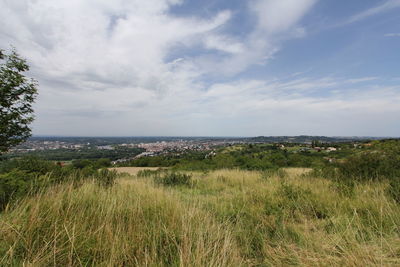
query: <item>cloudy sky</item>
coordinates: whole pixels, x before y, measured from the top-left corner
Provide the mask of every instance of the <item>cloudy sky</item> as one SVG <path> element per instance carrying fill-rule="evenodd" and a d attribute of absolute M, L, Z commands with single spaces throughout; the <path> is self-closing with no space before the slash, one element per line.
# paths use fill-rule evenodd
<path fill-rule="evenodd" d="M 9 49 L 12 44 L 31 66 L 30 76 L 36 78 L 40 84 L 39 96 L 35 105 L 36 120 L 33 125 L 33 134 L 40 135 L 130 136 L 156 135 L 210 136 L 297 135 L 301 134 L 339 136 L 400 136 L 400 0 L 147 0 L 1 0 L 0 5 L 0 48 Z"/>

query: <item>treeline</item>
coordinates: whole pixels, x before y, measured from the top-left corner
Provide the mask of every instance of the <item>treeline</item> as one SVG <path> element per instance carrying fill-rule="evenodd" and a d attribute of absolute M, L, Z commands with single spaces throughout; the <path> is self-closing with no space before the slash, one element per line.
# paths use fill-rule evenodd
<path fill-rule="evenodd" d="M 112 185 L 116 177 L 116 173 L 105 168 L 110 166 L 110 160 L 106 159 L 92 160 L 75 160 L 69 165 L 63 166 L 59 163 L 48 161 L 33 157 L 27 157 L 25 158 L 0 161 L 0 210 L 4 209 L 9 203 L 29 194 L 34 194 L 46 188 L 51 185 L 68 182 L 72 182 L 78 184 L 87 179 L 95 179 L 100 185 L 107 186 Z"/>
<path fill-rule="evenodd" d="M 124 164 L 124 166 L 151 167 L 173 167 L 182 170 L 211 170 L 227 168 L 237 168 L 249 170 L 264 170 L 273 168 L 290 167 L 313 167 L 322 166 L 326 160 L 324 158 L 327 154 L 321 154 L 306 152 L 291 153 L 286 150 L 279 149 L 275 146 L 257 145 L 251 145 L 239 146 L 237 150 L 221 149 L 215 153 L 205 152 L 192 152 L 183 154 L 167 155 L 163 155 L 151 157 L 143 157 Z"/>
<path fill-rule="evenodd" d="M 370 160 L 366 159 L 357 160 L 361 157 L 368 157 L 377 160 L 385 159 L 387 166 L 397 168 L 388 159 L 394 160 L 400 152 L 400 140 L 387 140 L 385 141 L 375 141 L 368 143 L 357 145 L 351 143 L 347 144 L 336 144 L 337 150 L 329 152 L 319 151 L 311 148 L 305 149 L 297 144 L 287 144 L 283 147 L 269 144 L 251 144 L 220 148 L 214 152 L 194 152 L 170 154 L 147 157 L 142 157 L 120 165 L 121 166 L 152 167 L 171 167 L 178 170 L 211 170 L 229 168 L 237 168 L 247 170 L 264 170 L 281 168 L 286 167 L 299 167 L 319 169 L 333 169 L 338 168 L 342 163 L 351 165 L 356 161 L 365 162 L 365 168 L 375 168 L 376 164 Z M 360 169 L 351 169 L 345 175 L 352 173 L 359 173 Z M 329 144 L 325 144 L 324 147 L 329 147 Z"/>
<path fill-rule="evenodd" d="M 10 153 L 2 156 L 5 159 L 9 159 L 24 156 L 31 156 L 36 157 L 41 159 L 59 161 L 67 161 L 75 159 L 96 159 L 107 158 L 111 160 L 115 160 L 123 158 L 128 158 L 133 157 L 143 152 L 145 150 L 141 148 L 136 148 L 116 147 L 115 149 L 109 150 L 105 149 L 89 148 L 84 148 L 79 150 L 73 149 L 58 149 L 50 150 L 36 151 L 21 153 Z"/>

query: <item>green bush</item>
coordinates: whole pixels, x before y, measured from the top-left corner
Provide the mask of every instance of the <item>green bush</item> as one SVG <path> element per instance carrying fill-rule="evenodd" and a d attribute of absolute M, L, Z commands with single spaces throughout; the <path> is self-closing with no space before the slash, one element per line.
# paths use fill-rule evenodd
<path fill-rule="evenodd" d="M 34 157 L 26 157 L 20 159 L 6 160 L 0 161 L 0 174 L 9 172 L 15 169 L 21 170 L 25 171 L 29 173 L 44 174 L 54 171 L 57 169 L 61 168 L 61 167 L 49 161 L 42 160 Z"/>
<path fill-rule="evenodd" d="M 70 182 L 77 186 L 82 185 L 82 181 L 89 178 L 94 179 L 102 186 L 108 187 L 113 185 L 117 175 L 116 172 L 110 171 L 106 169 L 98 170 L 98 166 L 108 165 L 108 160 L 88 161 L 78 161 L 74 164 L 63 167 L 51 161 L 47 161 L 32 157 L 26 158 L 0 161 L 0 210 L 2 210 L 8 203 L 28 194 L 37 192 L 42 189 L 54 184 Z"/>
<path fill-rule="evenodd" d="M 30 191 L 31 187 L 31 183 L 35 178 L 33 174 L 30 174 L 25 171 L 16 169 L 4 174 L 0 174 L 0 210 L 4 208 L 10 201 L 18 198 L 25 195 Z"/>
<path fill-rule="evenodd" d="M 101 158 L 103 159 L 94 160 L 84 159 L 74 160 L 72 161 L 72 165 L 74 168 L 81 169 L 88 167 L 93 167 L 94 169 L 98 169 L 111 166 L 111 161 L 108 159 L 107 159 Z"/>
<path fill-rule="evenodd" d="M 181 173 L 173 172 L 169 172 L 171 173 L 167 173 L 163 176 L 155 176 L 154 179 L 157 184 L 161 184 L 165 186 L 176 186 L 181 185 L 188 186 L 192 185 L 192 175 Z"/>
<path fill-rule="evenodd" d="M 378 151 L 371 151 L 353 155 L 339 163 L 327 165 L 319 169 L 321 175 L 330 178 L 340 176 L 353 179 L 360 181 L 381 180 L 385 178 L 390 179 L 400 176 L 400 155 Z"/>
<path fill-rule="evenodd" d="M 339 175 L 345 178 L 349 178 L 362 181 L 389 179 L 395 178 L 400 176 L 400 159 L 398 155 L 391 154 L 380 152 L 375 151 L 356 155 L 350 157 L 345 161 L 337 166 Z"/>
<path fill-rule="evenodd" d="M 323 166 L 322 168 L 314 169 L 311 175 L 330 179 L 333 181 L 332 188 L 342 195 L 349 197 L 353 197 L 355 193 L 355 187 L 356 183 L 360 183 L 372 181 L 384 181 L 389 180 L 389 184 L 388 193 L 398 202 L 400 202 L 400 187 L 399 183 L 400 175 L 400 157 L 398 152 L 388 150 L 384 151 L 374 150 L 350 156 L 345 160 L 336 164 L 331 164 Z"/>
<path fill-rule="evenodd" d="M 155 176 L 159 174 L 164 170 L 160 169 L 156 170 L 143 169 L 145 170 L 141 170 L 137 173 L 137 177 L 142 178 L 147 177 L 145 178 Z"/>

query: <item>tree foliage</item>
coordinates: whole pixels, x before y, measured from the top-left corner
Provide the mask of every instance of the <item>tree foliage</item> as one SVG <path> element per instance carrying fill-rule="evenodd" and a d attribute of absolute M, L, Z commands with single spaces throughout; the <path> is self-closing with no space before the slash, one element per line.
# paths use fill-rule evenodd
<path fill-rule="evenodd" d="M 30 78 L 25 77 L 23 73 L 29 70 L 29 67 L 25 59 L 21 58 L 14 49 L 8 54 L 4 53 L 4 50 L 0 50 L 0 153 L 8 151 L 10 147 L 14 146 L 24 141 L 31 136 L 31 131 L 29 125 L 34 119 L 32 104 L 33 104 L 37 95 L 37 82 Z"/>

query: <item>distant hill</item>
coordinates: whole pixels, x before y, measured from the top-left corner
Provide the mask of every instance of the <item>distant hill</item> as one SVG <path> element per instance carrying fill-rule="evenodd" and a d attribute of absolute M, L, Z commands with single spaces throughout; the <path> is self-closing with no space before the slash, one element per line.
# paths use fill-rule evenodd
<path fill-rule="evenodd" d="M 250 142 L 271 143 L 310 143 L 313 141 L 318 141 L 324 143 L 331 143 L 346 142 L 361 141 L 376 140 L 385 139 L 382 137 L 337 137 L 319 136 L 315 136 L 301 135 L 299 136 L 261 136 L 249 138 L 245 138 Z"/>

